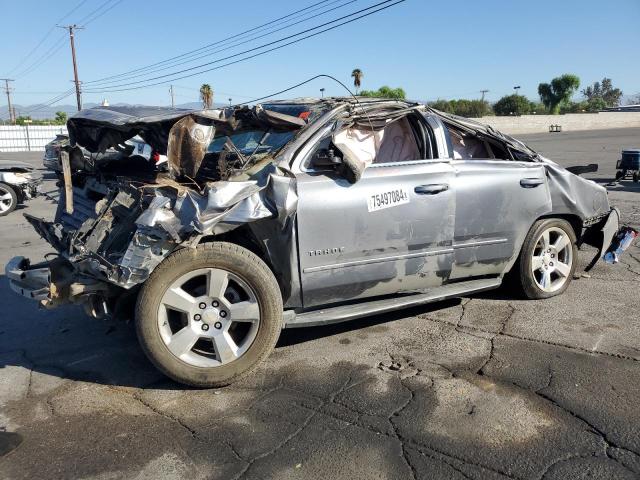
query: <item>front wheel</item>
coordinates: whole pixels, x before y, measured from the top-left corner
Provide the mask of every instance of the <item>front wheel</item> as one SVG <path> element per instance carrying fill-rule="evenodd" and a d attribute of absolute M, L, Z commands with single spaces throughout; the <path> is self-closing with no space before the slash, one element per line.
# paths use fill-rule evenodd
<path fill-rule="evenodd" d="M 519 269 L 520 282 L 525 296 L 530 299 L 538 299 L 547 298 L 561 294 L 567 289 L 575 271 L 577 253 L 576 238 L 573 228 L 567 221 L 559 219 L 544 219 L 536 222 L 531 229 L 526 237 L 520 254 Z"/>
<path fill-rule="evenodd" d="M 14 211 L 17 206 L 18 202 L 18 197 L 14 188 L 7 184 L 0 182 L 0 216 L 5 216 Z"/>
<path fill-rule="evenodd" d="M 198 387 L 217 387 L 230 384 L 248 373 L 271 353 L 279 336 L 282 326 L 282 301 L 280 289 L 272 273 L 263 261 L 250 251 L 230 243 L 216 242 L 201 245 L 194 249 L 186 248 L 173 253 L 158 266 L 144 285 L 137 300 L 136 313 L 137 334 L 143 350 L 159 370 L 178 382 Z"/>

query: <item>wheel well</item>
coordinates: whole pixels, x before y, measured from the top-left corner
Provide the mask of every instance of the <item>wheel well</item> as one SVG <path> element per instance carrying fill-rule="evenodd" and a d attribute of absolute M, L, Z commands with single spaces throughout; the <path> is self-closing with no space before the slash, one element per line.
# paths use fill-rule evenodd
<path fill-rule="evenodd" d="M 539 217 L 536 221 L 549 218 L 560 219 L 567 221 L 572 227 L 574 231 L 577 240 L 577 244 L 579 245 L 582 237 L 583 226 L 583 222 L 577 215 L 569 214 L 550 214 Z"/>
<path fill-rule="evenodd" d="M 249 228 L 245 226 L 241 226 L 229 232 L 223 234 L 203 236 L 200 240 L 199 244 L 214 242 L 219 241 L 231 243 L 238 245 L 250 251 L 260 258 L 267 266 L 271 270 L 279 284 L 282 292 L 284 287 L 281 283 L 281 276 L 277 274 L 277 273 L 273 266 L 270 258 L 262 247 Z"/>
<path fill-rule="evenodd" d="M 582 239 L 583 223 L 581 219 L 577 215 L 567 214 L 549 214 L 541 216 L 534 221 L 530 227 L 530 230 L 539 220 L 548 219 L 561 219 L 567 221 L 571 226 L 576 236 L 578 247 L 580 244 Z M 520 260 L 523 245 L 520 245 L 517 255 L 513 261 L 513 264 L 509 268 L 507 274 L 511 274 L 517 266 Z"/>

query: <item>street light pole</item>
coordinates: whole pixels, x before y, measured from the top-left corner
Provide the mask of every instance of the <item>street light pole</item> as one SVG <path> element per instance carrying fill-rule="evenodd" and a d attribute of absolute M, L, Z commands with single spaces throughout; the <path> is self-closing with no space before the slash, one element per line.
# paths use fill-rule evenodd
<path fill-rule="evenodd" d="M 320 88 L 321 96 L 322 99 L 324 96 L 324 94 L 325 88 L 323 87 L 324 88 Z"/>
<path fill-rule="evenodd" d="M 518 92 L 521 87 L 522 86 L 517 85 L 519 86 L 514 86 L 515 94 L 518 95 Z"/>

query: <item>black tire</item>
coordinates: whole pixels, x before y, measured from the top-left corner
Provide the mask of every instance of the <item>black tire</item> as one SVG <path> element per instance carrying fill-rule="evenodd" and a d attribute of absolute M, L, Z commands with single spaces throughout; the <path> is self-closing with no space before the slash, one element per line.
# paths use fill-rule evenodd
<path fill-rule="evenodd" d="M 18 196 L 15 189 L 12 186 L 2 182 L 0 182 L 0 197 L 7 195 L 9 196 L 9 200 L 0 200 L 4 203 L 1 209 L 0 207 L 0 216 L 5 216 L 14 211 L 18 204 Z"/>
<path fill-rule="evenodd" d="M 234 244 L 223 242 L 214 242 L 201 245 L 194 249 L 186 248 L 173 253 L 160 264 L 145 283 L 138 297 L 136 307 L 136 327 L 138 338 L 143 350 L 154 365 L 167 376 L 178 382 L 197 387 L 219 387 L 228 385 L 249 373 L 265 359 L 273 350 L 280 334 L 283 323 L 282 317 L 283 309 L 281 293 L 277 282 L 272 272 L 262 260 L 250 251 Z M 162 297 L 169 287 L 181 276 L 202 268 L 213 268 L 225 270 L 242 279 L 254 292 L 260 311 L 258 328 L 255 338 L 244 354 L 229 363 L 213 367 L 203 367 L 190 365 L 171 353 L 161 336 L 158 323 L 159 310 Z"/>
<path fill-rule="evenodd" d="M 525 239 L 522 247 L 518 264 L 518 273 L 521 290 L 528 299 L 540 299 L 549 298 L 564 293 L 570 284 L 574 274 L 577 262 L 577 242 L 575 233 L 573 228 L 566 220 L 550 218 L 546 219 L 538 220 L 531 228 Z M 553 291 L 545 291 L 539 285 L 534 275 L 533 268 L 533 258 L 538 240 L 545 230 L 552 228 L 560 229 L 566 235 L 570 241 L 571 259 L 570 271 L 564 278 L 564 282 L 560 287 Z"/>
<path fill-rule="evenodd" d="M 639 181 L 639 173 L 637 172 L 636 171 L 633 175 L 633 181 L 634 183 L 638 183 Z"/>
<path fill-rule="evenodd" d="M 617 170 L 615 176 L 615 180 L 618 180 L 624 177 L 624 172 L 620 170 Z"/>

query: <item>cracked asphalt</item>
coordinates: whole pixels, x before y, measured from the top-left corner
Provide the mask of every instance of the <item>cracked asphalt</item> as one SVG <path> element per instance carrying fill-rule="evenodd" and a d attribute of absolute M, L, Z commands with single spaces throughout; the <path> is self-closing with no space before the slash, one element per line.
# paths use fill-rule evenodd
<path fill-rule="evenodd" d="M 640 478 L 640 316 L 637 311 L 640 281 L 640 247 L 634 245 L 617 266 L 598 265 L 588 278 L 576 279 L 563 296 L 543 301 L 523 301 L 505 289 L 333 326 L 284 331 L 275 351 L 257 372 L 239 383 L 221 390 L 188 390 L 157 373 L 139 350 L 131 324 L 90 320 L 75 306 L 46 311 L 11 293 L 3 275 L 0 282 L 0 478 L 168 479 L 291 479 L 302 478 L 327 479 L 623 479 Z M 592 177 L 603 184 L 613 179 L 615 162 L 623 147 L 640 147 L 640 129 L 521 136 L 536 149 L 565 165 L 600 163 L 600 171 Z M 42 257 L 50 250 L 17 212 L 0 220 L 0 267 L 16 254 Z M 621 208 L 623 221 L 640 227 L 640 188 L 627 180 L 609 187 L 611 201 Z M 54 209 L 53 201 L 40 197 L 22 211 L 49 217 Z M 0 154 L 0 158 L 22 158 L 39 165 L 40 153 Z M 594 251 L 580 251 L 580 262 L 585 266 Z M 55 193 L 55 184 L 49 179 L 44 190 Z"/>

